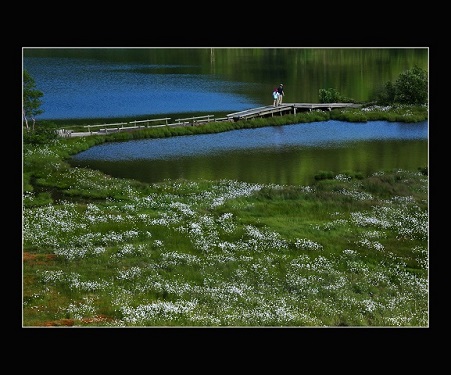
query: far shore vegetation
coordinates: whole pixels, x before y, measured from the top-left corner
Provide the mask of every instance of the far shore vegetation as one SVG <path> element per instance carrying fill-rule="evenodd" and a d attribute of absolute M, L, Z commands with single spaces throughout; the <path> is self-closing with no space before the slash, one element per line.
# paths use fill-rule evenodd
<path fill-rule="evenodd" d="M 416 170 L 383 170 L 366 177 L 355 171 L 318 171 L 315 182 L 308 186 L 247 183 L 233 180 L 207 181 L 169 180 L 153 184 L 112 177 L 91 169 L 71 167 L 67 160 L 73 155 L 102 143 L 228 131 L 238 129 L 333 120 L 363 122 L 380 120 L 411 123 L 428 120 L 427 72 L 415 68 L 406 72 L 394 83 L 387 83 L 372 103 L 365 103 L 362 108 L 307 112 L 292 115 L 243 121 L 210 123 L 198 126 L 147 128 L 136 131 L 81 137 L 59 137 L 56 131 L 62 124 L 36 121 L 42 95 L 35 87 L 32 77 L 24 71 L 23 178 L 23 327 L 69 326 L 85 327 L 429 327 L 428 165 L 418 166 Z M 319 96 L 325 102 L 346 101 L 334 89 L 324 89 Z"/>

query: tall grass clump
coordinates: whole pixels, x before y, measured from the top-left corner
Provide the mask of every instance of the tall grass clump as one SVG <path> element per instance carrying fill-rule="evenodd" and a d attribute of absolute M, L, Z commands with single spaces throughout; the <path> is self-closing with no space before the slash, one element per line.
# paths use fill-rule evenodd
<path fill-rule="evenodd" d="M 366 105 L 359 109 L 352 108 L 338 109 L 331 110 L 330 118 L 336 120 L 354 122 L 383 121 L 395 122 L 412 123 L 420 122 L 426 120 L 428 117 L 428 105 L 390 105 L 385 106 L 377 105 Z"/>

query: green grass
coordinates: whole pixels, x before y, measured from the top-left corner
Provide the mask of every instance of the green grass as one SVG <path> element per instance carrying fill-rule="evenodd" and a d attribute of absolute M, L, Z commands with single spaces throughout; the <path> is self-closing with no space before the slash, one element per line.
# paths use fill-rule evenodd
<path fill-rule="evenodd" d="M 23 327 L 55 326 L 154 327 L 168 326 L 245 327 L 331 327 L 340 326 L 425 327 L 429 326 L 428 247 L 428 184 L 427 167 L 420 165 L 416 171 L 395 170 L 379 172 L 370 176 L 362 176 L 351 172 L 318 171 L 319 178 L 310 186 L 255 184 L 229 180 L 196 182 L 177 180 L 154 184 L 114 178 L 86 168 L 72 168 L 65 162 L 69 156 L 102 142 L 116 141 L 116 137 L 93 137 L 60 139 L 41 146 L 24 145 L 23 238 Z M 244 122 L 224 126 L 267 126 L 262 123 Z M 156 136 L 148 130 L 132 136 Z"/>

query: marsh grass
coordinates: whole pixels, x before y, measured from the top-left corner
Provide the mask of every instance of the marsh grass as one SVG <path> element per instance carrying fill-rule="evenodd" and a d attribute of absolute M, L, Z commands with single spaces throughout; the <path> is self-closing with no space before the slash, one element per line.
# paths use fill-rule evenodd
<path fill-rule="evenodd" d="M 326 174 L 310 186 L 290 186 L 271 184 L 253 184 L 232 180 L 206 181 L 168 180 L 157 184 L 145 184 L 133 180 L 117 179 L 86 168 L 71 168 L 65 161 L 68 156 L 108 139 L 96 137 L 57 140 L 45 146 L 25 146 L 24 151 L 23 237 L 23 326 L 182 327 L 337 327 L 342 326 L 427 327 L 429 323 L 428 190 L 427 167 L 421 166 L 415 171 L 396 170 L 379 172 L 369 176 L 357 175 L 351 171 Z"/>
<path fill-rule="evenodd" d="M 189 181 L 173 181 L 152 185 L 143 190 L 129 188 L 127 198 L 107 200 L 86 204 L 61 201 L 57 204 L 24 208 L 24 253 L 34 254 L 36 258 L 24 259 L 24 326 L 35 326 L 67 324 L 81 326 L 428 326 L 427 217 L 426 192 L 415 201 L 410 195 L 381 199 L 364 190 L 361 181 L 350 180 L 345 182 L 322 181 L 310 187 L 263 186 L 231 181 L 193 183 Z M 397 171 L 393 180 L 421 191 L 428 178 L 418 172 Z M 133 185 L 132 181 L 110 179 L 109 184 L 113 191 L 124 185 Z M 85 169 L 88 181 L 92 172 Z"/>

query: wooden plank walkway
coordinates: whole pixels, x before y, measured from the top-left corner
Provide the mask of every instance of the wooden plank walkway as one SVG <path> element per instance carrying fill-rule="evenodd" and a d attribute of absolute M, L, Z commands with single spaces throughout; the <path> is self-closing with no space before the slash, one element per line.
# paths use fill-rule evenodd
<path fill-rule="evenodd" d="M 295 114 L 300 111 L 322 110 L 326 110 L 330 111 L 336 108 L 360 108 L 362 105 L 351 103 L 283 103 L 282 105 L 274 107 L 273 105 L 255 108 L 233 113 L 226 115 L 229 120 L 237 121 L 259 117 L 268 117 L 276 115 L 282 116 L 289 114 Z"/>
<path fill-rule="evenodd" d="M 275 107 L 272 105 L 254 108 L 229 114 L 222 118 L 214 118 L 214 115 L 199 116 L 180 119 L 176 119 L 174 123 L 167 123 L 172 118 L 167 118 L 138 121 L 134 121 L 127 123 L 106 124 L 98 125 L 89 125 L 83 127 L 88 128 L 88 132 L 74 132 L 70 130 L 60 129 L 60 136 L 70 137 L 94 135 L 106 134 L 123 131 L 131 131 L 140 129 L 145 127 L 149 128 L 179 126 L 191 126 L 200 125 L 212 122 L 231 121 L 235 121 L 244 120 L 261 117 L 266 117 L 281 116 L 291 114 L 295 114 L 300 111 L 325 110 L 331 111 L 336 108 L 360 108 L 362 105 L 351 103 L 285 103 Z M 162 124 L 150 125 L 150 122 L 158 122 L 165 122 Z M 92 128 L 101 128 L 97 131 L 93 131 Z"/>

